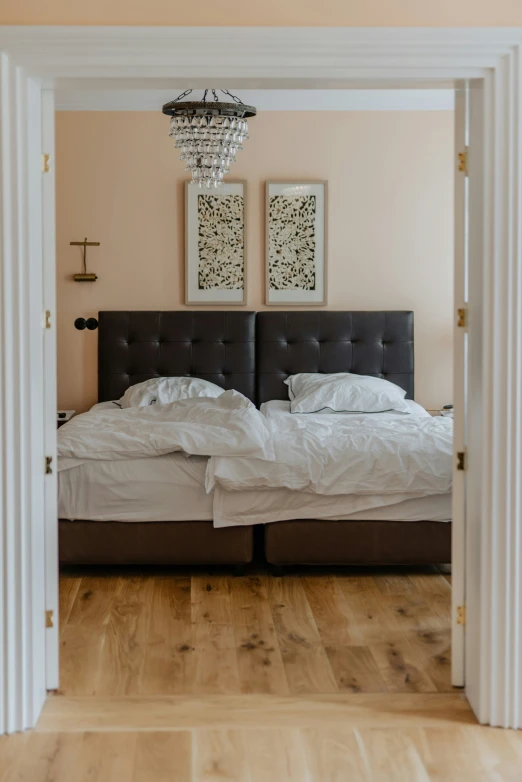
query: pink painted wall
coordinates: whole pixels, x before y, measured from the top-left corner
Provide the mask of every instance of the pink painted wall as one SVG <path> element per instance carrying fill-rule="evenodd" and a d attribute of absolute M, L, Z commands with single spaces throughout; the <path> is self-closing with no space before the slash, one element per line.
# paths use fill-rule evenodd
<path fill-rule="evenodd" d="M 414 0 L 310 0 L 219 0 L 199 0 L 195 2 L 177 2 L 171 0 L 48 0 L 3 0 L 0 10 L 0 24 L 65 25 L 140 25 L 247 26 L 482 26 L 522 26 L 522 3 L 518 0 Z"/>
<path fill-rule="evenodd" d="M 264 180 L 272 178 L 329 180 L 329 309 L 413 309 L 416 315 L 416 397 L 427 408 L 435 408 L 452 400 L 453 247 L 453 112 L 262 112 L 251 124 L 251 137 L 233 170 L 234 177 L 248 180 L 247 201 L 248 309 L 264 309 Z M 183 211 L 184 168 L 167 134 L 169 121 L 158 112 L 60 112 L 56 123 L 57 227 L 58 377 L 59 407 L 82 411 L 96 401 L 96 333 L 76 331 L 73 324 L 77 316 L 89 317 L 101 309 L 183 309 L 184 228 Z M 88 252 L 88 267 L 100 275 L 97 283 L 73 283 L 71 275 L 80 270 L 81 249 L 70 247 L 68 242 L 86 237 L 102 243 Z"/>

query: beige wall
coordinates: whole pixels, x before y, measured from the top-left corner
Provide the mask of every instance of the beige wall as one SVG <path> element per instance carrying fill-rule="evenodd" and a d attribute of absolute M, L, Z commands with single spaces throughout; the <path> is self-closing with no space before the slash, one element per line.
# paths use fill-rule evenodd
<path fill-rule="evenodd" d="M 171 0 L 62 0 L 2 0 L 0 11 L 0 24 L 71 25 L 175 25 L 316 26 L 501 26 L 522 25 L 522 3 L 518 0 L 416 0 L 219 0 L 198 0 L 194 3 Z"/>
<path fill-rule="evenodd" d="M 452 328 L 453 112 L 264 112 L 251 122 L 251 137 L 234 168 L 234 177 L 248 180 L 247 240 L 248 264 L 247 309 L 264 309 L 263 251 L 264 180 L 269 178 L 328 179 L 329 185 L 329 309 L 414 309 L 416 337 L 416 398 L 427 407 L 437 407 L 452 399 Z M 57 221 L 58 367 L 59 406 L 82 411 L 96 401 L 96 333 L 74 329 L 75 317 L 95 315 L 99 309 L 175 309 L 183 307 L 184 232 L 183 227 L 183 184 L 186 174 L 168 133 L 168 120 L 158 112 L 60 112 L 56 123 Z M 96 283 L 74 283 L 71 276 L 80 269 L 81 249 L 70 247 L 68 242 L 86 237 L 102 243 L 88 252 L 88 267 L 100 275 Z"/>

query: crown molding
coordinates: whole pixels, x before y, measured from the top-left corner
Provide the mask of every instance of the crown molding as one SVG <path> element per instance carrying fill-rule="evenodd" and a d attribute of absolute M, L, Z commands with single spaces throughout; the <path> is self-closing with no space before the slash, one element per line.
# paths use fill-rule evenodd
<path fill-rule="evenodd" d="M 415 89 L 401 90 L 360 89 L 362 90 L 254 90 L 238 91 L 243 102 L 255 106 L 260 111 L 452 111 L 454 107 L 454 90 L 419 90 Z M 158 89 L 82 90 L 56 90 L 56 111 L 159 111 L 162 105 L 184 91 L 183 87 L 166 90 Z"/>
<path fill-rule="evenodd" d="M 197 79 L 205 79 L 208 87 L 217 86 L 226 79 L 229 84 L 237 81 L 238 73 L 250 88 L 262 88 L 276 81 L 278 87 L 350 87 L 354 79 L 383 79 L 434 78 L 445 79 L 482 77 L 487 69 L 495 68 L 501 55 L 522 40 L 522 28 L 331 28 L 231 27 L 64 27 L 0 26 L 0 49 L 9 54 L 13 62 L 24 67 L 29 74 L 49 79 L 96 78 L 171 78 L 175 73 L 178 83 L 193 83 Z"/>

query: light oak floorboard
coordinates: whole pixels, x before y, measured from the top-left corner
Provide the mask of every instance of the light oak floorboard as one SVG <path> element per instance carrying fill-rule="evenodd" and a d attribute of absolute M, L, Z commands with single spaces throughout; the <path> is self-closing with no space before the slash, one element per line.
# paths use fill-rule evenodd
<path fill-rule="evenodd" d="M 33 733 L 29 738 L 15 774 L 8 782 L 47 782 L 61 782 L 70 778 L 73 771 L 84 765 L 85 759 L 81 752 L 83 737 L 82 733 L 63 733 L 52 735 Z M 83 774 L 77 773 L 78 782 L 83 782 Z"/>
<path fill-rule="evenodd" d="M 141 733 L 137 734 L 134 764 L 134 775 L 128 778 L 135 782 L 192 782 L 193 778 L 192 761 L 192 734 L 187 731 L 179 732 Z"/>
<path fill-rule="evenodd" d="M 141 679 L 140 693 L 150 695 L 166 695 L 190 692 L 195 650 L 193 645 L 191 615 L 191 584 L 190 577 L 156 577 L 154 584 L 152 607 L 145 653 L 145 659 Z"/>
<path fill-rule="evenodd" d="M 355 731 L 360 753 L 369 772 L 368 777 L 371 782 L 430 782 L 429 776 L 416 745 L 417 733 L 416 729 L 409 731 L 384 730 L 375 728 L 363 728 Z"/>
<path fill-rule="evenodd" d="M 386 694 L 334 694 L 299 696 L 249 695 L 221 696 L 172 696 L 158 697 L 134 696 L 105 698 L 56 696 L 48 699 L 36 729 L 41 732 L 74 731 L 99 731 L 184 730 L 200 728 L 246 728 L 253 727 L 276 728 L 342 724 L 347 727 L 364 725 L 394 727 L 442 726 L 447 727 L 453 724 L 477 724 L 464 695 L 456 693 L 428 693 L 421 696 L 415 693 Z"/>
<path fill-rule="evenodd" d="M 327 728 L 322 727 L 305 729 L 301 731 L 306 750 L 306 755 L 311 779 L 331 782 L 372 782 L 369 769 L 366 760 L 361 754 L 356 735 L 353 729 L 338 725 Z"/>
<path fill-rule="evenodd" d="M 226 576 L 192 577 L 192 609 L 193 669 L 190 689 L 195 694 L 233 694 L 240 693 L 239 674 L 229 592 L 228 580 Z"/>
<path fill-rule="evenodd" d="M 83 577 L 70 613 L 68 621 L 61 635 L 60 648 L 60 692 L 69 695 L 97 694 L 98 679 L 104 675 L 101 665 L 103 649 L 112 602 L 115 596 L 118 579 L 114 577 L 90 577 Z"/>
<path fill-rule="evenodd" d="M 275 728 L 259 727 L 239 728 L 219 727 L 159 732 L 137 732 L 31 733 L 22 738 L 8 736 L 0 742 L 1 782 L 168 782 L 280 782 L 438 782 L 519 782 L 522 753 L 522 733 L 491 728 L 440 723 L 436 726 L 406 725 L 391 727 L 366 723 L 358 726 L 339 721 L 311 726 Z M 9 755 L 9 766 L 4 762 Z"/>
<path fill-rule="evenodd" d="M 428 630 L 415 633 L 408 633 L 407 638 L 412 650 L 416 665 L 433 683 L 439 692 L 451 691 L 451 637 L 450 628 L 433 631 Z"/>
<path fill-rule="evenodd" d="M 389 596 L 407 595 L 416 592 L 415 587 L 409 574 L 401 573 L 402 574 L 387 573 L 383 574 L 376 574 L 374 577 L 375 584 L 382 595 Z"/>
<path fill-rule="evenodd" d="M 339 585 L 338 581 L 334 576 L 322 575 L 316 576 L 312 575 L 302 578 L 303 588 L 317 626 L 323 644 L 328 647 L 336 647 L 350 645 L 360 646 L 364 644 L 363 634 L 358 626 L 350 606 L 350 602 L 345 596 Z"/>
<path fill-rule="evenodd" d="M 266 729 L 244 731 L 247 757 L 250 771 L 251 782 L 272 782 L 279 780 L 286 782 L 307 782 L 310 778 L 310 770 L 307 757 L 305 755 L 305 743 L 303 739 L 302 732 L 296 729 Z"/>
<path fill-rule="evenodd" d="M 447 617 L 442 617 L 431 599 L 426 595 L 417 593 L 405 596 L 391 596 L 383 598 L 383 603 L 389 611 L 393 614 L 394 624 L 404 632 L 414 632 L 445 629 L 449 624 L 449 604 L 451 600 L 451 593 L 444 598 L 444 603 L 448 604 L 447 611 Z"/>
<path fill-rule="evenodd" d="M 194 736 L 194 782 L 251 782 L 251 776 L 249 771 L 243 731 L 238 731 L 222 729 L 214 730 L 198 730 Z"/>
<path fill-rule="evenodd" d="M 383 677 L 388 692 L 434 692 L 438 689 L 423 669 L 417 666 L 417 658 L 407 639 L 399 639 L 393 641 L 371 644 L 369 648 L 374 659 Z"/>
<path fill-rule="evenodd" d="M 471 729 L 458 727 L 450 733 L 432 728 L 423 728 L 420 732 L 422 739 L 417 746 L 429 775 L 430 782 L 496 782 L 518 782 L 522 777 L 522 732 L 512 731 L 477 726 Z"/>
<path fill-rule="evenodd" d="M 18 733 L 8 736 L 0 736 L 0 782 L 9 782 L 13 777 L 19 764 L 20 759 L 25 749 L 26 743 L 29 737 L 29 733 Z"/>
<path fill-rule="evenodd" d="M 300 577 L 289 576 L 280 578 L 274 578 L 269 581 L 269 599 L 290 692 L 294 694 L 303 693 L 320 693 L 337 692 L 338 686 L 303 588 Z"/>
<path fill-rule="evenodd" d="M 100 656 L 99 671 L 97 683 L 97 692 L 109 695 L 137 695 L 141 689 L 141 679 L 149 630 L 149 622 L 153 605 L 152 601 L 154 582 L 152 578 L 129 577 L 118 580 L 107 623 L 104 641 Z"/>
<path fill-rule="evenodd" d="M 59 591 L 59 616 L 60 636 L 69 620 L 70 615 L 81 584 L 81 577 L 65 576 L 60 576 Z"/>
<path fill-rule="evenodd" d="M 428 603 L 432 612 L 436 615 L 448 626 L 451 622 L 451 575 L 449 581 L 444 575 L 436 574 L 430 577 L 418 574 L 412 574 L 410 577 L 414 584 L 419 594 L 423 596 Z"/>
<path fill-rule="evenodd" d="M 377 588 L 373 579 L 369 580 L 366 588 L 355 592 L 351 591 L 352 584 L 342 577 L 338 577 L 338 582 L 349 603 L 351 611 L 363 638 L 363 642 L 367 645 L 385 640 L 392 640 L 399 637 L 403 638 L 403 632 L 395 614 L 387 600 Z"/>
<path fill-rule="evenodd" d="M 266 589 L 266 579 L 255 576 L 229 579 L 229 587 L 232 621 L 235 639 L 241 692 L 246 694 L 257 693 L 288 694 L 289 690 L 283 662 Z"/>
<path fill-rule="evenodd" d="M 135 766 L 135 758 L 136 736 L 130 733 L 117 734 L 97 733 L 91 732 L 82 734 L 82 741 L 78 748 L 74 766 L 69 768 L 65 764 L 63 778 L 64 782 L 73 775 L 81 782 L 123 782 L 123 780 L 132 780 Z"/>
<path fill-rule="evenodd" d="M 325 647 L 340 692 L 362 693 L 384 692 L 388 689 L 370 648 L 363 646 L 341 646 L 337 647 Z"/>

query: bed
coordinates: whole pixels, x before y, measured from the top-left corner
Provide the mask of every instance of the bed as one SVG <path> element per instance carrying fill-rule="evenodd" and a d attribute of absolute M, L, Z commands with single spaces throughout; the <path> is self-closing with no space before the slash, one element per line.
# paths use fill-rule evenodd
<path fill-rule="evenodd" d="M 194 464 L 188 476 L 186 465 L 177 485 L 171 481 L 167 488 L 161 472 L 173 476 L 169 456 L 160 458 L 147 473 L 145 464 L 119 462 L 78 468 L 77 484 L 74 488 L 74 505 L 81 497 L 81 510 L 100 511 L 99 505 L 107 504 L 107 514 L 72 519 L 60 517 L 59 522 L 59 555 L 61 564 L 160 564 L 167 565 L 220 564 L 242 565 L 251 561 L 253 552 L 252 527 L 217 529 L 213 526 L 210 501 L 203 487 L 204 464 Z M 191 376 L 206 379 L 226 389 L 235 389 L 251 400 L 255 400 L 255 312 L 213 312 L 203 311 L 155 312 L 104 311 L 99 313 L 98 350 L 98 402 L 103 403 L 119 400 L 129 386 L 157 376 Z M 132 515 L 126 518 L 121 494 L 129 491 L 129 508 L 136 508 L 136 500 L 151 507 L 151 518 L 146 521 L 134 521 Z M 162 507 L 171 502 L 172 517 L 157 521 L 153 511 L 156 497 Z M 61 476 L 59 504 L 61 509 L 67 506 L 67 490 L 72 491 L 70 484 L 74 479 Z M 183 458 L 175 453 L 172 457 L 183 467 Z"/>
<path fill-rule="evenodd" d="M 414 320 L 412 311 L 352 312 L 318 311 L 292 312 L 258 312 L 256 323 L 256 398 L 259 405 L 273 400 L 288 400 L 288 389 L 284 382 L 289 375 L 301 372 L 350 372 L 381 377 L 393 382 L 405 390 L 407 399 L 414 399 Z M 375 518 L 374 511 L 364 520 L 329 520 L 303 519 L 279 521 L 265 526 L 265 553 L 267 561 L 275 565 L 307 564 L 358 565 L 447 563 L 451 561 L 451 522 L 421 520 L 411 521 Z"/>
<path fill-rule="evenodd" d="M 171 452 L 153 458 L 88 462 L 60 474 L 60 559 L 62 563 L 118 564 L 247 564 L 253 556 L 253 524 L 263 523 L 265 558 L 274 565 L 309 564 L 419 564 L 451 561 L 450 494 L 376 507 L 353 506 L 353 496 L 340 494 L 337 498 L 284 490 L 226 491 L 219 486 L 209 495 L 207 458 Z M 141 381 L 161 376 L 199 377 L 212 382 L 233 394 L 232 389 L 261 406 L 263 417 L 250 405 L 252 415 L 263 422 L 280 414 L 295 419 L 286 408 L 289 391 L 283 381 L 297 372 L 349 372 L 383 377 L 402 387 L 412 401 L 414 374 L 413 312 L 198 312 L 99 312 L 99 409 L 117 414 L 112 403 Z"/>

